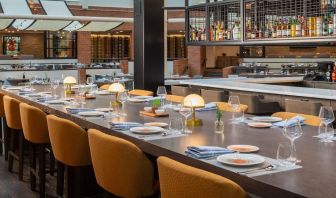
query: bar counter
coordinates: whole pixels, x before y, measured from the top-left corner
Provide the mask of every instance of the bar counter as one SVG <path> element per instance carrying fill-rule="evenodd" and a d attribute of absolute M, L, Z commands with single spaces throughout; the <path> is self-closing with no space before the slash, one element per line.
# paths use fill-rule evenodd
<path fill-rule="evenodd" d="M 250 128 L 245 124 L 233 124 L 229 123 L 230 113 L 224 113 L 225 129 L 224 134 L 215 134 L 213 130 L 215 118 L 215 111 L 201 112 L 197 113 L 199 118 L 203 119 L 204 125 L 202 126 L 193 128 L 193 133 L 187 136 L 173 138 L 169 137 L 164 139 L 147 141 L 127 134 L 112 130 L 108 122 L 112 120 L 111 118 L 85 118 L 67 113 L 64 106 L 60 105 L 49 105 L 43 104 L 19 95 L 14 92 L 1 89 L 1 92 L 10 96 L 37 107 L 50 114 L 54 114 L 60 117 L 68 119 L 87 129 L 94 128 L 109 134 L 129 140 L 135 144 L 146 153 L 155 157 L 162 156 L 166 156 L 186 164 L 224 176 L 240 184 L 246 191 L 262 197 L 336 197 L 336 191 L 334 185 L 336 182 L 336 173 L 335 169 L 336 157 L 334 154 L 336 147 L 335 143 L 324 144 L 319 142 L 317 138 L 311 137 L 317 134 L 317 127 L 303 126 L 304 135 L 296 141 L 296 146 L 298 157 L 303 161 L 299 165 L 304 166 L 301 168 L 284 172 L 254 177 L 249 177 L 224 169 L 219 165 L 215 165 L 205 160 L 199 160 L 186 156 L 184 152 L 188 146 L 201 146 L 201 145 L 226 147 L 231 144 L 249 144 L 258 146 L 260 150 L 257 154 L 275 159 L 277 146 L 279 142 L 287 141 L 279 128 L 261 129 Z M 156 118 L 140 116 L 139 111 L 149 104 L 141 103 L 127 103 L 125 110 L 127 114 L 126 118 L 115 118 L 119 121 L 130 121 L 142 123 L 155 121 L 168 122 L 168 118 Z M 86 100 L 85 107 L 92 108 L 97 108 L 108 107 L 112 96 L 105 96 L 97 95 L 97 99 L 93 100 Z M 51 88 L 44 86 L 35 86 L 36 92 L 49 90 Z M 59 96 L 64 96 L 64 91 L 60 87 L 57 91 Z"/>
<path fill-rule="evenodd" d="M 272 85 L 275 84 L 294 83 L 298 83 L 303 82 L 303 77 L 287 77 L 283 78 L 266 78 L 256 79 L 238 78 L 236 79 L 232 78 L 205 79 L 183 80 L 178 83 L 182 84 L 201 87 L 220 88 L 218 89 L 233 90 L 251 92 L 260 93 L 280 95 L 287 96 L 292 96 L 312 98 L 321 99 L 332 100 L 336 100 L 336 90 L 326 89 L 313 88 L 301 87 L 290 86 L 278 85 Z"/>

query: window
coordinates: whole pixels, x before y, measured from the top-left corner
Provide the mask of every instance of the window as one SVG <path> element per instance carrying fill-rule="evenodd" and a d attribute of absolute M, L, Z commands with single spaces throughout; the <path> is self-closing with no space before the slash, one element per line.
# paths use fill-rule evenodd
<path fill-rule="evenodd" d="M 45 54 L 46 58 L 76 58 L 77 56 L 77 37 L 76 33 L 63 31 L 53 32 L 47 31 L 46 34 L 46 52 Z"/>

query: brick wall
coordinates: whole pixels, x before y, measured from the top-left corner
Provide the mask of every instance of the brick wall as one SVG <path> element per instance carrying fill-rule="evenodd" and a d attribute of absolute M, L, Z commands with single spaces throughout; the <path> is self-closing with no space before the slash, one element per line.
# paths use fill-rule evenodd
<path fill-rule="evenodd" d="M 2 40 L 3 36 L 17 36 L 21 37 L 20 54 L 25 55 L 32 55 L 37 59 L 43 59 L 44 57 L 44 33 L 9 33 L 11 34 L 5 33 L 0 33 L 1 44 L 0 47 L 0 53 L 3 54 L 3 44 Z"/>
<path fill-rule="evenodd" d="M 336 47 L 334 46 L 322 46 L 310 48 L 292 48 L 288 46 L 266 46 L 265 50 L 266 54 L 265 52 L 266 57 L 277 57 L 282 56 L 286 57 L 290 56 L 301 57 L 315 57 L 313 56 L 320 57 L 318 56 L 323 57 L 323 56 L 330 57 L 336 57 Z"/>
<path fill-rule="evenodd" d="M 78 62 L 84 64 L 90 64 L 91 62 L 91 32 L 78 32 L 77 35 L 77 54 Z"/>
<path fill-rule="evenodd" d="M 202 46 L 188 46 L 188 59 L 189 75 L 193 76 L 196 75 L 202 75 L 204 74 L 206 55 L 206 47 Z"/>

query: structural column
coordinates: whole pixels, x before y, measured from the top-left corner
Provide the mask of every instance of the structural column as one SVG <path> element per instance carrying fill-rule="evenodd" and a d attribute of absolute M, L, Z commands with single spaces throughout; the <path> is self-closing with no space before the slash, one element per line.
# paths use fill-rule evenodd
<path fill-rule="evenodd" d="M 79 63 L 86 64 L 91 64 L 91 32 L 77 32 L 77 58 Z"/>
<path fill-rule="evenodd" d="M 159 85 L 164 85 L 164 9 L 163 11 L 164 4 L 164 0 L 134 0 L 134 84 L 136 89 L 143 89 L 155 91 Z"/>
<path fill-rule="evenodd" d="M 203 75 L 206 65 L 206 47 L 202 46 L 188 46 L 188 71 L 189 75 L 193 76 L 196 75 Z"/>

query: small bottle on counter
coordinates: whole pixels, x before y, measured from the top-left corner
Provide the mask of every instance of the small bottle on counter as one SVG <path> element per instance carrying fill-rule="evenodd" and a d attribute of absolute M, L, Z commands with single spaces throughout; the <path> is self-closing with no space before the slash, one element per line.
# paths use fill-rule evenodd
<path fill-rule="evenodd" d="M 332 82 L 336 82 L 336 64 L 334 64 L 332 75 L 332 76 L 331 79 L 332 77 Z"/>
<path fill-rule="evenodd" d="M 25 73 L 24 71 L 22 78 L 25 79 L 26 78 Z"/>
<path fill-rule="evenodd" d="M 326 77 L 328 82 L 331 82 L 332 80 L 331 76 L 333 71 L 332 72 L 331 65 L 328 65 L 328 68 L 326 73 Z"/>

